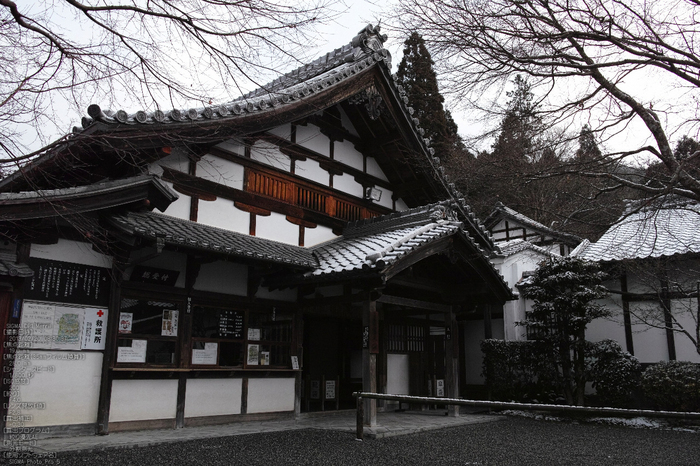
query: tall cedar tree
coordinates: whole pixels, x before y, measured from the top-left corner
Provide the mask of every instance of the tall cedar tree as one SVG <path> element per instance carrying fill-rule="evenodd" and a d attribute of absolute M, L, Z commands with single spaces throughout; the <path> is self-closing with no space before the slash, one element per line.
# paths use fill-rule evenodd
<path fill-rule="evenodd" d="M 431 139 L 437 156 L 445 160 L 454 150 L 464 148 L 457 132 L 457 125 L 449 113 L 445 111 L 443 106 L 444 98 L 439 92 L 436 74 L 433 68 L 434 63 L 422 37 L 414 31 L 404 43 L 403 57 L 400 63 L 396 74 L 399 84 L 405 88 L 410 104 L 415 110 L 414 116 L 420 121 L 420 125 L 425 131 L 424 136 Z"/>
<path fill-rule="evenodd" d="M 556 369 L 558 376 L 556 381 L 568 404 L 583 405 L 585 389 L 588 375 L 587 362 L 592 347 L 586 340 L 585 332 L 587 325 L 596 319 L 608 316 L 610 311 L 594 302 L 607 296 L 607 291 L 602 283 L 606 276 L 599 268 L 598 264 L 570 257 L 547 260 L 519 287 L 524 296 L 534 300 L 533 308 L 527 315 L 527 321 L 520 323 L 526 326 L 542 344 L 543 354 Z"/>

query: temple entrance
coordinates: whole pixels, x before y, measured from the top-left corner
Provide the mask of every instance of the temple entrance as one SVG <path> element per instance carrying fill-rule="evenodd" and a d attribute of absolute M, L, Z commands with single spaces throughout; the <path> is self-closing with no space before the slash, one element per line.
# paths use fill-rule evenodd
<path fill-rule="evenodd" d="M 307 315 L 304 319 L 303 383 L 301 408 L 303 412 L 324 411 L 355 408 L 355 402 L 351 393 L 362 390 L 362 327 L 360 321 L 355 320 Z"/>

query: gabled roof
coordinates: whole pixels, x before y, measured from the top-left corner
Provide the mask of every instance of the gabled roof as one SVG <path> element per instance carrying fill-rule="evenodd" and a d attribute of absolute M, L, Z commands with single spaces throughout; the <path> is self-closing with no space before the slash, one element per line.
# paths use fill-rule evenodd
<path fill-rule="evenodd" d="M 87 212 L 111 208 L 142 201 L 148 201 L 149 206 L 165 210 L 170 203 L 177 199 L 178 195 L 166 185 L 156 175 L 141 175 L 124 179 L 114 180 L 73 187 L 47 190 L 26 191 L 15 193 L 0 193 L 0 220 L 14 221 L 43 218 L 54 216 L 82 214 Z"/>
<path fill-rule="evenodd" d="M 578 236 L 558 231 L 544 225 L 506 206 L 499 201 L 489 216 L 485 219 L 483 223 L 486 228 L 490 230 L 503 220 L 510 220 L 539 233 L 543 235 L 550 236 L 566 244 L 573 246 L 578 244 L 582 241 Z"/>
<path fill-rule="evenodd" d="M 635 212 L 623 217 L 615 224 L 595 243 L 584 243 L 570 255 L 593 261 L 618 261 L 622 260 L 667 257 L 685 254 L 700 253 L 700 204 L 683 202 L 659 207 L 653 207 Z"/>
<path fill-rule="evenodd" d="M 82 129 L 76 128 L 73 137 L 48 149 L 20 172 L 13 174 L 0 181 L 0 190 L 26 189 L 28 177 L 38 185 L 54 186 L 66 173 L 76 177 L 111 177 L 128 176 L 133 169 L 126 160 L 163 156 L 162 148 L 187 142 L 201 149 L 232 138 L 243 138 L 262 133 L 283 123 L 298 121 L 313 117 L 321 110 L 343 103 L 346 113 L 351 113 L 362 128 L 356 127 L 361 137 L 368 136 L 364 150 L 389 168 L 384 170 L 397 190 L 393 193 L 413 207 L 446 199 L 460 200 L 463 196 L 449 180 L 435 153 L 413 113 L 404 89 L 396 83 L 390 72 L 390 53 L 382 46 L 386 38 L 378 29 L 369 24 L 349 44 L 297 69 L 258 89 L 223 105 L 172 111 L 109 111 L 92 104 L 88 109 L 89 117 L 83 118 Z M 493 250 L 494 246 L 491 238 L 464 203 L 460 202 L 455 208 L 469 233 L 484 249 Z M 71 161 L 79 159 L 83 163 L 79 174 L 73 175 Z M 373 114 L 382 105 L 389 108 L 378 116 Z M 119 161 L 118 170 L 114 169 L 115 160 Z M 127 151 L 127 158 L 118 151 Z M 74 181 L 65 180 L 66 187 Z"/>
<path fill-rule="evenodd" d="M 499 243 L 499 247 L 502 255 L 508 257 L 523 251 L 528 250 L 550 257 L 559 256 L 539 246 L 535 245 L 528 241 L 521 239 L 516 239 Z"/>
<path fill-rule="evenodd" d="M 124 234 L 156 241 L 159 237 L 163 239 L 165 245 L 205 251 L 225 255 L 248 259 L 252 259 L 308 269 L 316 267 L 317 263 L 311 251 L 302 247 L 294 246 L 202 224 L 152 212 L 144 213 L 130 213 L 111 217 L 108 222 Z"/>

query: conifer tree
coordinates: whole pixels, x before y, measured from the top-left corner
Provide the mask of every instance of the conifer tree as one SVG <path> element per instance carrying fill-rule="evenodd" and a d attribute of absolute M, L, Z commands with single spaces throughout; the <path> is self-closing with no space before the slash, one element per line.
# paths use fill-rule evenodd
<path fill-rule="evenodd" d="M 457 133 L 457 125 L 443 106 L 444 98 L 439 91 L 436 74 L 433 68 L 434 63 L 422 37 L 414 31 L 404 43 L 403 57 L 398 67 L 397 76 L 399 84 L 405 88 L 410 104 L 415 110 L 414 116 L 420 121 L 420 126 L 425 130 L 424 137 L 431 138 L 437 156 L 444 159 L 457 149 L 463 149 L 463 145 Z"/>

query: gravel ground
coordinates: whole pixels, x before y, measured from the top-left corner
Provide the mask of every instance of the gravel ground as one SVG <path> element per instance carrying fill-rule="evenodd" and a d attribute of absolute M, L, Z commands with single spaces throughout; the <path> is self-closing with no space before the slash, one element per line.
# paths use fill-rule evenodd
<path fill-rule="evenodd" d="M 259 434 L 165 444 L 154 447 L 113 450 L 104 452 L 60 454 L 55 464 L 66 465 L 208 465 L 356 465 L 538 465 L 700 465 L 700 433 L 693 432 L 546 421 L 508 416 L 504 421 L 472 425 L 404 436 L 358 442 L 351 434 L 332 431 L 306 430 Z"/>

